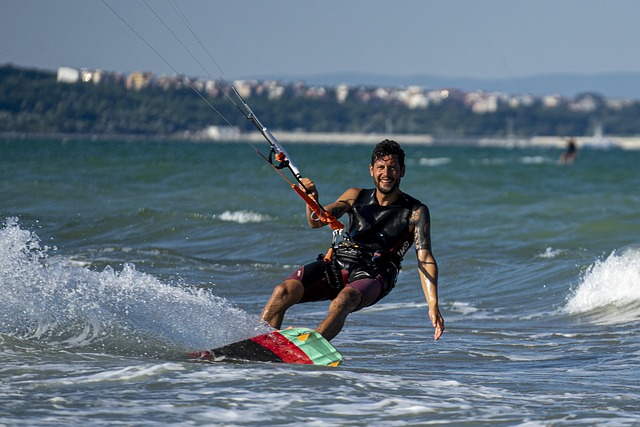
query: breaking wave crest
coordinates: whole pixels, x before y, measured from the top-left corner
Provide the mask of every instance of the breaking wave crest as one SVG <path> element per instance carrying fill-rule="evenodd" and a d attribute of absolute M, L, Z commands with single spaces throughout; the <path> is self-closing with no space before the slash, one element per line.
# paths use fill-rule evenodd
<path fill-rule="evenodd" d="M 594 315 L 597 321 L 605 323 L 620 323 L 640 319 L 640 247 L 628 247 L 619 252 L 614 251 L 606 259 L 597 261 L 589 267 L 583 276 L 580 283 L 570 296 L 565 306 L 565 310 L 571 314 L 589 313 Z"/>

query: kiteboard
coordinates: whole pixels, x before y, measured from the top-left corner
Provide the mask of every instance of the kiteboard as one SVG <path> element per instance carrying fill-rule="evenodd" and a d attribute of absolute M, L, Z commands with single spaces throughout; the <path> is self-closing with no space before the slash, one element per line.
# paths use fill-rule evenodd
<path fill-rule="evenodd" d="M 215 349 L 195 352 L 188 355 L 189 359 L 193 361 L 214 362 L 254 362 L 300 364 L 308 364 L 330 366 L 338 366 L 342 361 L 342 356 L 321 334 L 314 330 L 306 328 L 292 328 L 271 332 L 223 346 Z"/>

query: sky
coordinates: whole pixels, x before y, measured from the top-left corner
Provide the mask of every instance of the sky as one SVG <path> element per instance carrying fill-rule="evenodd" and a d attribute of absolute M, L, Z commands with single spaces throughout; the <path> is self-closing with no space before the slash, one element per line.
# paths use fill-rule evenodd
<path fill-rule="evenodd" d="M 0 63 L 53 70 L 63 66 L 125 72 L 138 71 L 231 79 L 279 75 L 306 77 L 315 74 L 357 72 L 403 76 L 419 74 L 482 78 L 520 77 L 554 73 L 596 74 L 610 72 L 640 72 L 640 0 L 372 0 L 323 0 L 319 1 L 283 0 L 0 0 Z M 193 29 L 213 58 L 215 64 L 196 41 L 185 22 Z M 127 23 L 123 22 L 108 6 L 114 9 Z"/>

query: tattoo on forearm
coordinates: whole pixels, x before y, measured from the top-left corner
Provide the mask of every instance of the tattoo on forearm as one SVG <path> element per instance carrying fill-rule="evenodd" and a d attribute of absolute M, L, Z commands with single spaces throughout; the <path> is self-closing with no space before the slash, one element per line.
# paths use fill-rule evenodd
<path fill-rule="evenodd" d="M 426 249 L 431 250 L 430 227 L 430 217 L 428 209 L 426 206 L 422 205 L 421 207 L 413 211 L 411 219 L 411 222 L 414 228 L 414 242 L 416 250 Z"/>

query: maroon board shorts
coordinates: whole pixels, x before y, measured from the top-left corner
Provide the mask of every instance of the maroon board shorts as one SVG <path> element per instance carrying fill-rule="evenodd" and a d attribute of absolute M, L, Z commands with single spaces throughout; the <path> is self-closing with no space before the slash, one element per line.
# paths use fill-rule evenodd
<path fill-rule="evenodd" d="M 299 268 L 290 275 L 288 279 L 300 281 L 303 284 L 305 291 L 300 302 L 312 302 L 329 300 L 333 300 L 339 293 L 341 289 L 337 289 L 329 283 L 325 271 L 325 263 L 322 259 Z M 387 294 L 387 280 L 380 274 L 376 274 L 375 277 L 366 277 L 357 279 L 350 282 L 346 281 L 350 273 L 346 270 L 341 270 L 342 276 L 345 287 L 349 287 L 358 291 L 362 298 L 360 305 L 353 311 L 357 311 L 365 307 L 371 306 Z"/>

